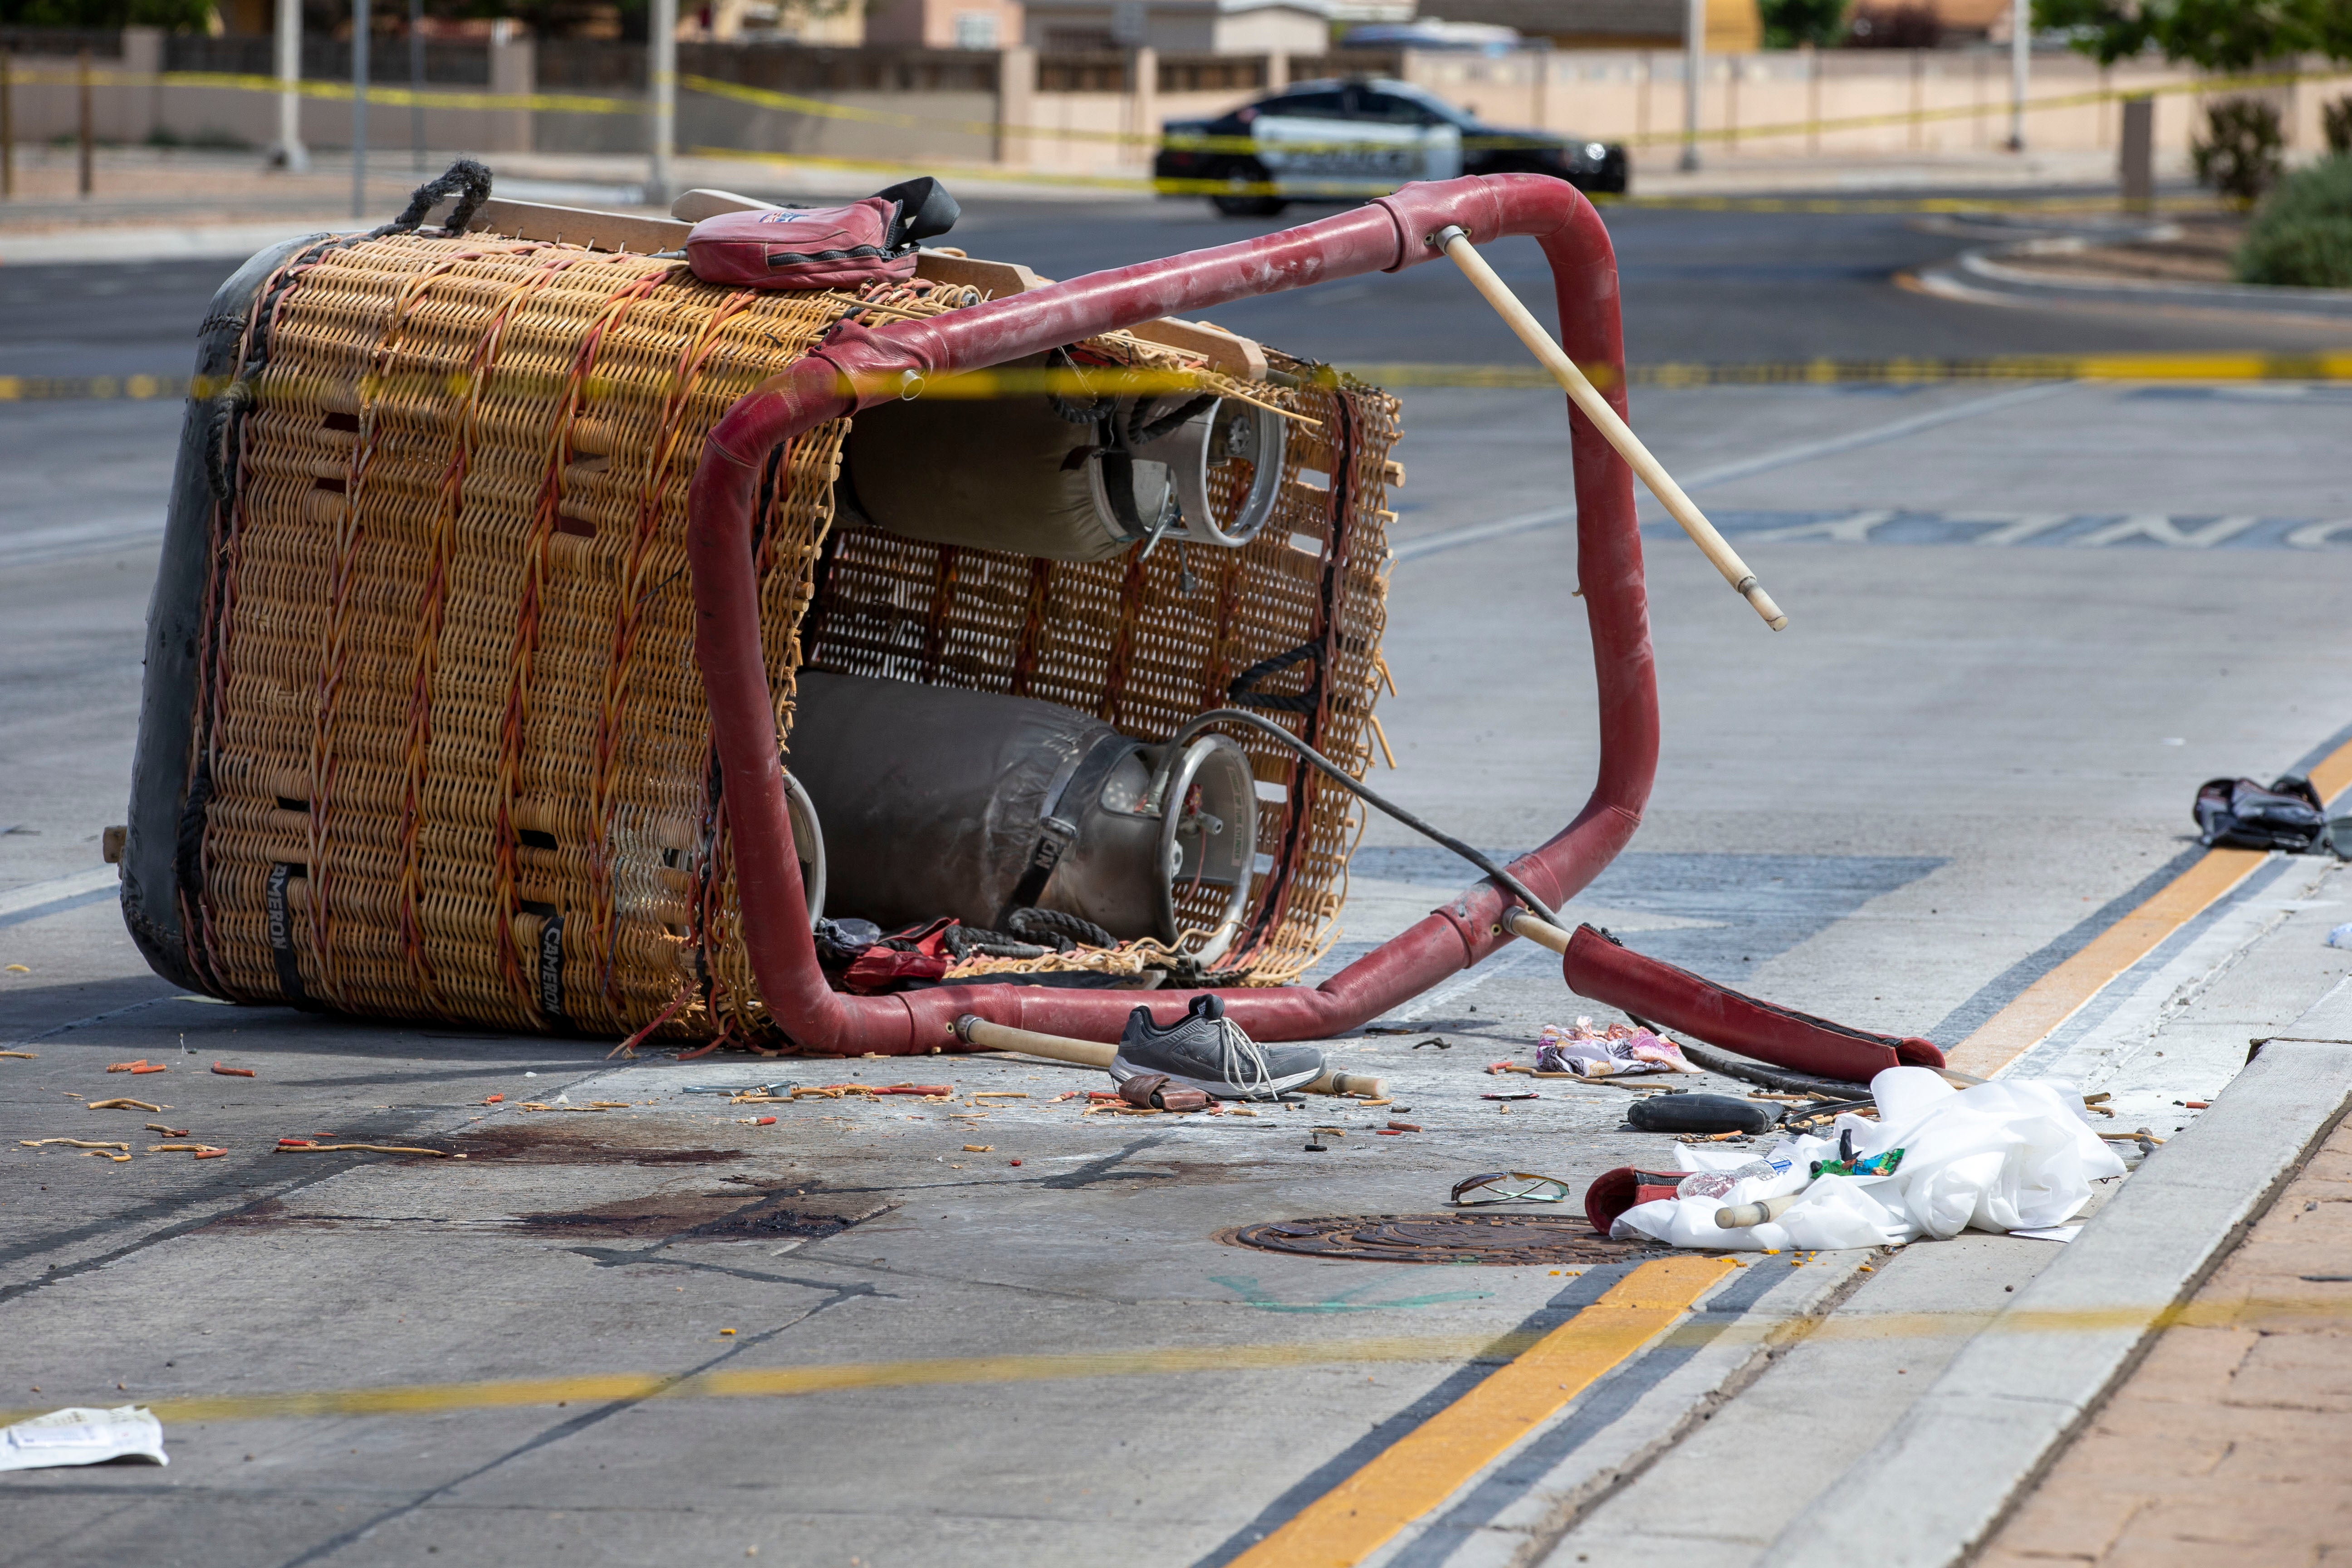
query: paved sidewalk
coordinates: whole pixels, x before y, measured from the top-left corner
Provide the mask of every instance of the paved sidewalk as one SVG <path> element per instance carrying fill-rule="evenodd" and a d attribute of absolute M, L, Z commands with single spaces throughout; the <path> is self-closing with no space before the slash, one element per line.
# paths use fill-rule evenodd
<path fill-rule="evenodd" d="M 1702 148 L 1702 167 L 1687 174 L 1677 167 L 1679 147 L 1663 142 L 1635 152 L 1633 184 L 1636 195 L 1657 197 L 1801 194 L 1856 195 L 1892 192 L 1967 192 L 2116 186 L 2116 153 L 2105 150 L 2012 153 L 1992 150 L 1936 153 L 1831 154 L 1813 156 L 1744 153 L 1717 144 Z M 2168 185 L 2187 176 L 2185 168 L 2159 167 L 2159 175 Z"/>
<path fill-rule="evenodd" d="M 2352 1121 L 2344 1121 L 2169 1330 L 1979 1559 L 1979 1568 L 2048 1568 L 2054 1563 L 2130 1568 L 2226 1563 L 2236 1568 L 2341 1562 L 2352 1549 L 2352 1464 L 2347 1464 L 2346 1416 L 2352 1414 Z"/>

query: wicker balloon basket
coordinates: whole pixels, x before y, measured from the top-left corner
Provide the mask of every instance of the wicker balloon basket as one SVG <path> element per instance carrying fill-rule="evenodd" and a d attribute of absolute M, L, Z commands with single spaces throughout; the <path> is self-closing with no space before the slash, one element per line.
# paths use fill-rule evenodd
<path fill-rule="evenodd" d="M 262 256 L 224 290 L 205 341 L 228 389 L 192 408 L 157 606 L 125 898 L 133 931 L 159 971 L 226 999 L 510 1027 L 780 1045 L 743 951 L 727 817 L 695 656 L 686 538 L 688 487 L 708 432 L 734 402 L 853 312 L 870 324 L 977 304 L 986 290 L 947 274 L 834 292 L 751 292 L 700 283 L 680 261 L 542 238 L 400 234 L 319 239 Z M 1067 562 L 932 542 L 835 520 L 845 419 L 818 427 L 778 454 L 766 476 L 757 555 L 770 684 L 789 749 L 794 674 L 803 668 L 1044 700 L 1152 742 L 1236 693 L 1359 774 L 1371 757 L 1398 406 L 1391 397 L 1266 350 L 1267 376 L 1231 391 L 1282 413 L 1288 427 L 1275 517 L 1245 545 Z M 1276 744 L 1239 735 L 1260 782 L 1259 856 L 1240 936 L 1216 964 L 1247 984 L 1295 980 L 1335 939 L 1359 809 Z M 1071 346 L 1075 365 L 1205 372 L 1202 356 L 1124 332 Z"/>

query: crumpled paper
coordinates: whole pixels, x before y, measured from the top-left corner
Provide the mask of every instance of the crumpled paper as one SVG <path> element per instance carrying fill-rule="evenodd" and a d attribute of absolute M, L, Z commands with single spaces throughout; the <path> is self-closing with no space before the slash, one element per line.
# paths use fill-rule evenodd
<path fill-rule="evenodd" d="M 1841 1115 L 1827 1136 L 1798 1136 L 1768 1152 L 1791 1163 L 1781 1175 L 1743 1179 L 1723 1196 L 1661 1199 L 1626 1210 L 1611 1230 L 1617 1239 L 1645 1237 L 1675 1246 L 1734 1250 L 1859 1248 L 1953 1237 L 1968 1227 L 1994 1232 L 2042 1229 L 2069 1221 L 2090 1198 L 2093 1182 L 2125 1173 L 2122 1160 L 2094 1132 L 2078 1090 L 2046 1079 L 1956 1088 L 1926 1068 L 1896 1067 L 1879 1072 L 1870 1085 L 1879 1120 Z M 1849 1131 L 1859 1157 L 1901 1147 L 1905 1155 L 1891 1175 L 1811 1177 L 1811 1163 L 1838 1158 L 1839 1133 Z M 1773 1222 L 1727 1230 L 1714 1223 L 1717 1209 L 1796 1192 L 1802 1194 Z M 1754 1152 L 1685 1145 L 1678 1148 L 1679 1168 L 1695 1171 L 1732 1170 L 1758 1157 Z"/>
<path fill-rule="evenodd" d="M 1645 1028 L 1632 1028 L 1621 1024 L 1598 1029 L 1590 1017 L 1579 1017 L 1571 1029 L 1547 1023 L 1540 1032 L 1535 1069 L 1541 1072 L 1569 1072 L 1589 1079 L 1699 1070 L 1683 1057 L 1678 1046 Z"/>
<path fill-rule="evenodd" d="M 68 1407 L 0 1428 L 0 1471 L 97 1464 L 125 1458 L 143 1459 L 158 1465 L 168 1464 L 160 1421 L 148 1410 L 132 1405 L 111 1408 Z"/>

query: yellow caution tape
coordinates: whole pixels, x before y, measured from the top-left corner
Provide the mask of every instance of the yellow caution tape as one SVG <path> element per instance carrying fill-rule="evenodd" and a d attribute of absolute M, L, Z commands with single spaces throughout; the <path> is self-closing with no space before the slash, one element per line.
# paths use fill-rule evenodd
<path fill-rule="evenodd" d="M 675 80 L 685 90 L 805 116 L 981 136 L 1139 145 L 1212 152 L 1257 152 L 1255 139 L 1104 131 L 929 116 L 866 108 L 682 72 Z M 649 111 L 647 96 L 477 92 L 453 89 L 416 89 L 369 84 L 369 100 L 394 106 L 642 115 Z M 2011 113 L 2010 102 L 1989 100 L 1968 105 L 1701 130 L 1696 139 L 1710 142 L 1756 141 L 1906 124 L 1986 118 Z M 2204 95 L 2351 78 L 2352 71 L 2284 71 L 2208 78 L 2132 89 L 2111 87 L 2024 100 L 2026 113 L 2076 108 L 2143 96 Z M 352 84 L 307 79 L 289 84 L 273 76 L 203 72 L 148 73 L 92 69 L 86 78 L 92 86 L 160 86 L 276 93 L 339 100 L 354 97 Z M 18 68 L 11 79 L 28 85 L 74 85 L 85 79 L 74 70 Z M 1284 143 L 1284 152 L 1339 152 L 1369 148 L 1394 151 L 1396 142 L 1339 140 L 1326 143 Z M 1668 129 L 1612 139 L 1633 145 L 1680 142 L 1686 133 Z M 1553 145 L 1551 139 L 1471 138 L 1477 146 Z"/>
<path fill-rule="evenodd" d="M 961 132 L 965 134 L 1148 145 L 1183 151 L 1254 153 L 1261 149 L 1255 138 L 1100 131 L 934 117 L 864 108 L 684 73 L 677 80 L 681 89 L 787 112 L 904 128 Z M 1967 105 L 1702 130 L 1697 138 L 1706 142 L 1755 140 L 2007 115 L 2012 108 L 2008 102 L 1989 100 Z M 2197 79 L 2137 89 L 2106 88 L 2024 100 L 2026 113 L 2083 107 L 2141 96 L 2200 95 L 2268 88 L 2302 81 L 2323 82 L 2352 78 L 2352 72 L 2285 71 Z M 1395 142 L 1339 139 L 1326 142 L 1283 142 L 1285 153 L 1397 149 Z M 1485 150 L 1555 145 L 1553 138 L 1499 136 L 1465 138 L 1465 145 Z M 1680 131 L 1660 131 L 1612 139 L 1627 144 L 1675 143 L 1685 139 Z M 1218 185 L 1217 194 L 1230 193 L 1233 187 Z"/>
<path fill-rule="evenodd" d="M 1911 123 L 1926 123 L 2009 115 L 2013 106 L 2006 100 L 1988 100 L 1966 105 L 1758 125 L 1722 127 L 1699 131 L 1697 139 L 1705 141 L 1739 141 L 1769 139 Z M 2187 94 L 2201 96 L 2286 85 L 2301 81 L 2324 82 L 2343 79 L 2352 72 L 2337 71 L 2310 73 L 2289 71 L 2208 78 L 2127 89 L 2110 87 L 2024 100 L 2022 107 L 2027 113 L 2083 107 L 2137 98 Z M 1686 139 L 1682 131 L 1658 131 L 1621 139 L 1632 144 L 1678 143 Z"/>
<path fill-rule="evenodd" d="M 446 89 L 415 89 L 369 83 L 368 97 L 372 103 L 446 109 L 541 110 L 553 112 L 646 114 L 647 100 L 638 95 L 621 97 L 548 93 L 508 94 Z M 356 96 L 352 83 L 309 79 L 288 83 L 276 77 L 252 74 L 179 71 L 154 73 L 92 69 L 88 79 L 92 86 L 192 88 L 277 94 L 289 91 L 302 98 L 346 101 Z M 17 69 L 10 78 L 17 85 L 76 85 L 82 79 L 76 72 Z"/>
<path fill-rule="evenodd" d="M 1154 183 L 1146 178 L 1035 172 L 948 163 L 938 159 L 920 163 L 894 160 L 868 159 L 698 146 L 685 150 L 685 156 L 785 167 L 806 167 L 901 175 L 925 174 L 951 177 L 955 180 L 1143 193 L 1152 192 Z M 1221 184 L 1215 188 L 1222 195 L 1234 188 Z"/>

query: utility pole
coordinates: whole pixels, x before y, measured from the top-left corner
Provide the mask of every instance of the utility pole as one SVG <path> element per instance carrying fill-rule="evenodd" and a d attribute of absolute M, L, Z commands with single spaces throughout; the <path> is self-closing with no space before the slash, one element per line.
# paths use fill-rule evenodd
<path fill-rule="evenodd" d="M 352 0 L 352 65 L 353 89 L 352 115 L 352 216 L 362 219 L 368 216 L 366 195 L 366 166 L 368 145 L 368 82 L 370 68 L 369 45 L 372 24 L 369 0 Z"/>
<path fill-rule="evenodd" d="M 85 200 L 93 194 L 93 109 L 89 48 L 85 45 L 79 50 L 77 69 L 79 150 L 78 169 L 79 195 Z"/>
<path fill-rule="evenodd" d="M 650 205 L 667 206 L 671 199 L 671 167 L 675 148 L 677 0 L 650 0 L 648 69 L 650 92 L 649 166 L 644 203 Z"/>
<path fill-rule="evenodd" d="M 1706 21 L 1706 0 L 1686 0 L 1685 68 L 1684 142 L 1678 163 L 1679 170 L 1687 173 L 1699 170 L 1700 159 L 1697 143 L 1705 61 L 1705 36 Z"/>
<path fill-rule="evenodd" d="M 0 45 L 0 199 L 13 198 L 14 193 L 14 137 L 12 84 L 13 48 Z"/>
<path fill-rule="evenodd" d="M 2025 104 L 2028 91 L 2031 57 L 2032 0 L 2012 0 L 2011 82 L 2011 127 L 2008 150 L 2021 153 L 2025 149 Z"/>
<path fill-rule="evenodd" d="M 2119 173 L 2124 209 L 2145 216 L 2154 211 L 2155 185 L 2153 157 L 2155 99 L 2152 95 L 2141 94 L 2123 99 Z"/>
<path fill-rule="evenodd" d="M 300 136 L 300 100 L 299 86 L 301 76 L 301 0 L 277 0 L 275 45 L 277 74 L 279 82 L 277 162 L 289 173 L 301 173 L 309 169 L 309 154 Z"/>
<path fill-rule="evenodd" d="M 422 174 L 425 170 L 425 109 L 422 91 L 425 81 L 425 48 L 423 0 L 409 0 L 408 17 L 408 44 L 411 97 L 411 138 L 414 172 Z"/>

